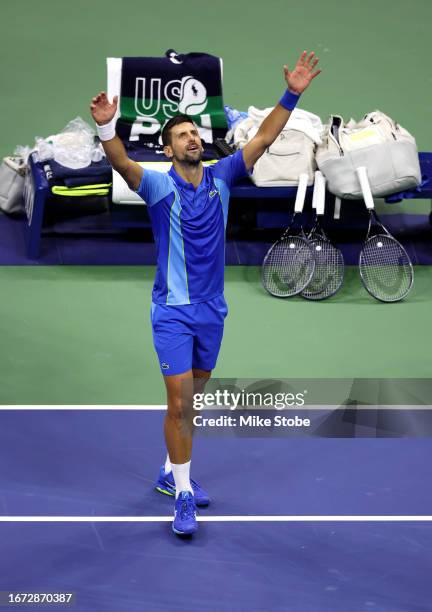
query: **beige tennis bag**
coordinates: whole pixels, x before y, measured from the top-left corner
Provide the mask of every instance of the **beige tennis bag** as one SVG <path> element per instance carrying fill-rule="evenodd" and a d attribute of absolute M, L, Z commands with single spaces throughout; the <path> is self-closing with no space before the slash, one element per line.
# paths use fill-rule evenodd
<path fill-rule="evenodd" d="M 373 196 L 381 197 L 416 187 L 421 183 L 421 174 L 417 148 L 415 138 L 405 129 L 379 110 L 367 114 L 358 124 L 352 119 L 346 125 L 339 115 L 331 115 L 329 124 L 325 127 L 322 137 L 322 143 L 316 147 L 316 161 L 319 168 L 326 178 L 328 190 L 339 198 L 350 199 L 362 198 L 362 192 L 356 171 L 358 167 L 366 167 Z"/>
<path fill-rule="evenodd" d="M 250 178 L 255 185 L 261 187 L 270 187 L 297 186 L 300 174 L 308 174 L 308 185 L 312 185 L 314 181 L 314 174 L 316 169 L 315 150 L 317 143 L 321 143 L 320 135 L 323 129 L 320 117 L 297 107 L 292 113 L 283 130 L 255 164 Z M 233 137 L 236 148 L 242 148 L 256 135 L 262 122 L 273 109 L 271 108 L 259 109 L 251 105 L 248 109 L 248 117 L 235 126 Z"/>
<path fill-rule="evenodd" d="M 27 166 L 21 157 L 8 156 L 3 158 L 3 162 L 0 167 L 0 210 L 10 214 L 24 212 L 24 202 L 23 198 L 24 184 L 24 178 L 27 170 Z"/>

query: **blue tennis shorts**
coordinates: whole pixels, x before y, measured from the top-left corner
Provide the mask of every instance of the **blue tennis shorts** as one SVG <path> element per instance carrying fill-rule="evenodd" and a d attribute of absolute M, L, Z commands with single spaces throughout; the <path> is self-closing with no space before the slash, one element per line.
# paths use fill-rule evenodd
<path fill-rule="evenodd" d="M 179 305 L 151 304 L 151 319 L 154 345 L 158 356 L 161 371 L 163 375 L 173 375 L 183 373 L 193 368 L 209 371 L 215 367 L 223 336 L 224 322 L 228 309 L 223 294 L 211 300 L 193 304 Z"/>

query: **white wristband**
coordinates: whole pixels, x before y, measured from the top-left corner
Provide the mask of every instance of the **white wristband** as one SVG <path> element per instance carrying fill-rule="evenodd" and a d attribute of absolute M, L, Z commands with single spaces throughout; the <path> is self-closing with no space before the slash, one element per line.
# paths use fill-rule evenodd
<path fill-rule="evenodd" d="M 116 123 L 116 118 L 113 118 L 109 123 L 102 125 L 96 124 L 97 133 L 101 141 L 107 141 L 113 139 L 116 135 L 115 127 Z"/>

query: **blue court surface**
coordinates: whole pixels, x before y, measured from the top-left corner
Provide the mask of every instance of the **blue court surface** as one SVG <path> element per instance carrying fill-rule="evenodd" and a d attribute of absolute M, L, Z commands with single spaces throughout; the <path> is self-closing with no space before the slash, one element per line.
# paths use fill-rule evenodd
<path fill-rule="evenodd" d="M 1 410 L 0 415 L 0 542 L 0 590 L 75 592 L 77 601 L 73 609 L 86 611 L 161 610 L 212 610 L 324 612 L 418 612 L 431 610 L 432 528 L 432 494 L 429 487 L 432 441 L 428 439 L 364 439 L 196 437 L 192 475 L 208 489 L 214 501 L 208 509 L 200 509 L 200 531 L 191 539 L 180 539 L 171 533 L 172 499 L 151 490 L 164 454 L 162 436 L 163 410 L 124 410 Z"/>

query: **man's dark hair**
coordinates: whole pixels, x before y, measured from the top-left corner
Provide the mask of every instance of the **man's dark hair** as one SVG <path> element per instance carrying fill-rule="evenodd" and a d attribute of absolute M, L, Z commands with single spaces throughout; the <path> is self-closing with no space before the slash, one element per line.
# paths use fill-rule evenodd
<path fill-rule="evenodd" d="M 163 146 L 171 145 L 171 129 L 176 125 L 183 123 L 190 123 L 194 124 L 193 119 L 189 115 L 183 114 L 178 114 L 170 119 L 165 125 L 162 131 L 162 140 Z"/>

